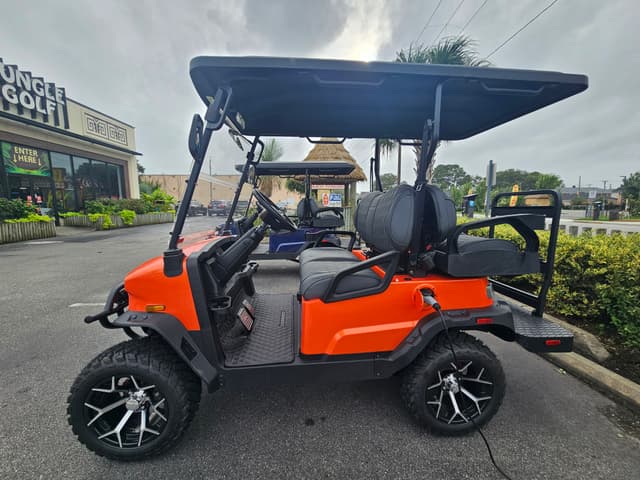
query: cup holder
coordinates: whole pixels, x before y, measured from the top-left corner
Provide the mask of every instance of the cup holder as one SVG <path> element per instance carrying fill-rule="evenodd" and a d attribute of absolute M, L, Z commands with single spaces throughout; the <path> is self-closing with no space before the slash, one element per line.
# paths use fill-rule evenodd
<path fill-rule="evenodd" d="M 214 297 L 209 303 L 209 309 L 213 311 L 219 311 L 226 310 L 230 308 L 232 303 L 232 300 L 230 296 L 220 296 L 218 297 Z"/>

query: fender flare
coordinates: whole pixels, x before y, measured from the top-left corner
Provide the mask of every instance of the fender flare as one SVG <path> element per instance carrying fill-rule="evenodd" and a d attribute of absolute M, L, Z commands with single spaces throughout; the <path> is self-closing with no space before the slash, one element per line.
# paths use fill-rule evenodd
<path fill-rule="evenodd" d="M 206 383 L 210 391 L 215 390 L 218 385 L 219 373 L 217 368 L 211 364 L 198 345 L 190 331 L 186 330 L 182 323 L 175 317 L 169 314 L 128 311 L 111 322 L 111 328 L 124 328 L 139 327 L 152 330 L 162 337 L 167 343 L 193 371 L 200 379 Z"/>
<path fill-rule="evenodd" d="M 376 358 L 374 363 L 375 377 L 380 378 L 390 377 L 408 366 L 415 360 L 444 329 L 438 313 L 434 311 L 420 320 L 416 326 L 398 346 L 387 355 L 381 355 Z M 475 310 L 451 310 L 442 312 L 446 319 L 447 325 L 450 330 L 472 330 L 487 331 L 507 341 L 515 341 L 515 336 L 512 312 L 507 303 L 499 301 L 490 308 Z M 492 323 L 488 325 L 482 325 L 477 322 L 478 318 L 492 318 Z"/>

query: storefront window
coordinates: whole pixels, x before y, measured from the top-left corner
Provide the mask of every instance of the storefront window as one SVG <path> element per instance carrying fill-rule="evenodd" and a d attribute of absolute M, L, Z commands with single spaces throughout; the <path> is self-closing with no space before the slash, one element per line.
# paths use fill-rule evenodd
<path fill-rule="evenodd" d="M 95 189 L 96 198 L 111 198 L 112 196 L 109 187 L 109 173 L 107 164 L 101 161 L 93 160 L 91 162 L 91 173 Z"/>
<path fill-rule="evenodd" d="M 124 196 L 122 166 L 117 165 L 113 164 L 107 164 L 109 172 L 109 188 L 112 196 L 117 196 L 117 198 L 124 198 Z"/>
<path fill-rule="evenodd" d="M 80 157 L 73 156 L 73 165 L 75 176 L 75 183 L 77 191 L 79 204 L 80 208 L 84 208 L 85 202 L 91 200 L 95 200 L 96 198 L 94 183 L 91 174 L 91 164 L 89 159 Z"/>
<path fill-rule="evenodd" d="M 71 165 L 71 156 L 55 152 L 51 152 L 50 156 L 52 167 L 52 173 L 55 186 L 57 207 L 63 211 L 70 211 L 77 210 L 77 206 L 76 201 L 73 184 L 73 173 Z"/>

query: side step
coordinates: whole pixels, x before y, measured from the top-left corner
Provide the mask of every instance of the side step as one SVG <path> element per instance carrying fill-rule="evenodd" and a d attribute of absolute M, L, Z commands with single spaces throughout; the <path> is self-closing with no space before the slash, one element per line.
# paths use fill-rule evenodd
<path fill-rule="evenodd" d="M 516 342 L 526 349 L 532 352 L 568 352 L 572 351 L 573 343 L 573 334 L 555 323 L 533 315 L 529 312 L 520 307 L 510 304 L 513 315 L 513 319 L 514 331 L 516 335 Z"/>

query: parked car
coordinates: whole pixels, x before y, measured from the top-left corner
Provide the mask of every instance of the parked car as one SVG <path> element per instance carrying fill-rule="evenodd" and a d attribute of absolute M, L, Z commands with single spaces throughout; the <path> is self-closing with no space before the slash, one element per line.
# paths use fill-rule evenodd
<path fill-rule="evenodd" d="M 207 215 L 207 208 L 200 202 L 196 200 L 192 200 L 189 205 L 189 207 L 187 215 L 190 216 L 203 215 Z M 179 207 L 181 202 L 176 203 L 176 211 Z"/>
<path fill-rule="evenodd" d="M 246 212 L 249 205 L 249 201 L 245 200 L 238 200 L 237 206 L 235 211 L 237 215 L 245 215 Z"/>
<path fill-rule="evenodd" d="M 212 200 L 208 206 L 208 215 L 210 216 L 227 215 L 229 210 L 229 202 L 225 200 Z"/>

